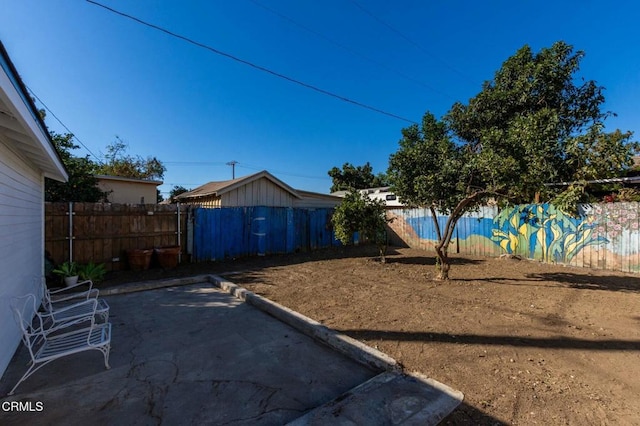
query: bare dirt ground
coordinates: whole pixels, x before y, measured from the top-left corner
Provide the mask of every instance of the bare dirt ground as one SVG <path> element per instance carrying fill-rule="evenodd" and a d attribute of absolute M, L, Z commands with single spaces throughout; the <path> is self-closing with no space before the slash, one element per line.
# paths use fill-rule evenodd
<path fill-rule="evenodd" d="M 454 257 L 449 283 L 433 281 L 434 258 L 425 251 L 401 248 L 391 250 L 386 264 L 379 263 L 371 246 L 325 250 L 314 253 L 226 262 L 183 265 L 171 271 L 120 272 L 112 274 L 102 287 L 135 280 L 224 272 L 229 280 L 375 347 L 398 360 L 407 371 L 418 371 L 465 393 L 465 403 L 445 420 L 445 424 L 487 424 L 542 425 L 585 424 L 640 425 L 640 276 L 614 272 L 572 268 L 514 259 Z"/>

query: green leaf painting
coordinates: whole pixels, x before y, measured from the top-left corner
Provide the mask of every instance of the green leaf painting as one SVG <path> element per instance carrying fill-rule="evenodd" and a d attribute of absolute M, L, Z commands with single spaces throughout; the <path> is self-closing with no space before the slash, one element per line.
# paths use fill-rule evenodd
<path fill-rule="evenodd" d="M 495 217 L 491 240 L 500 246 L 506 253 L 521 255 L 525 257 L 540 259 L 546 262 L 558 262 L 567 263 L 585 247 L 591 245 L 605 244 L 609 241 L 595 231 L 597 224 L 585 218 L 575 218 L 565 214 L 554 206 L 549 204 L 525 205 L 504 209 Z"/>

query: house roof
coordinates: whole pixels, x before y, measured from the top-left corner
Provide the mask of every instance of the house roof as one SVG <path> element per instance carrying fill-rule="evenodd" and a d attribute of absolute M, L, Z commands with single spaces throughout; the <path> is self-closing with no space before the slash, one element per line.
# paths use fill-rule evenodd
<path fill-rule="evenodd" d="M 4 45 L 0 41 L 0 136 L 3 141 L 18 152 L 29 161 L 47 177 L 60 181 L 68 181 L 68 174 L 43 121 L 16 69 L 9 57 Z"/>
<path fill-rule="evenodd" d="M 257 173 L 239 178 L 225 181 L 213 181 L 196 188 L 190 191 L 181 194 L 174 198 L 179 200 L 183 200 L 211 196 L 217 197 L 262 178 L 265 178 L 274 184 L 290 194 L 295 198 L 301 198 L 297 191 L 265 170 Z"/>
<path fill-rule="evenodd" d="M 323 199 L 321 200 L 336 201 L 341 202 L 343 198 L 344 197 L 334 195 L 332 194 L 326 194 L 296 189 L 296 190 L 301 197 L 306 198 Z"/>
<path fill-rule="evenodd" d="M 151 184 L 157 186 L 163 184 L 163 181 L 152 180 L 144 179 L 131 178 L 118 176 L 108 175 L 94 175 L 95 178 L 99 180 L 108 180 L 125 182 L 145 184 Z"/>
<path fill-rule="evenodd" d="M 630 177 L 621 177 L 600 179 L 590 180 L 583 182 L 590 184 L 594 183 L 598 184 L 605 183 L 621 183 L 636 184 L 640 183 L 640 176 L 632 176 Z M 545 186 L 568 186 L 580 183 L 583 183 L 580 181 L 571 181 L 569 182 L 545 183 Z"/>

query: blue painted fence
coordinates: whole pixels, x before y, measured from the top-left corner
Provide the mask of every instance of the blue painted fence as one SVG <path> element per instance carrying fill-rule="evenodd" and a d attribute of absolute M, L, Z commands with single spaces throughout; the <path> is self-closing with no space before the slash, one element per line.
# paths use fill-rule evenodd
<path fill-rule="evenodd" d="M 258 207 L 196 208 L 194 212 L 193 253 L 193 261 L 221 260 L 227 258 L 305 251 L 339 245 L 333 234 L 331 223 L 332 209 L 298 209 L 294 208 L 257 206 Z"/>

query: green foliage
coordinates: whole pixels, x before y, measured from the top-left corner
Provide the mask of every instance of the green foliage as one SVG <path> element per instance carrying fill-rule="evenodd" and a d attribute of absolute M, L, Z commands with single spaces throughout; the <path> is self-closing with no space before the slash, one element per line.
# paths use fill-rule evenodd
<path fill-rule="evenodd" d="M 166 168 L 162 162 L 155 157 L 150 157 L 144 158 L 140 156 L 132 156 L 126 153 L 128 145 L 116 136 L 117 140 L 107 147 L 107 154 L 105 154 L 105 162 L 98 167 L 97 173 L 101 174 L 139 179 L 154 180 L 162 180 Z"/>
<path fill-rule="evenodd" d="M 336 167 L 329 170 L 328 174 L 332 179 L 332 186 L 330 190 L 332 192 L 343 190 L 350 191 L 354 190 L 387 186 L 388 182 L 386 175 L 382 173 L 375 175 L 371 166 L 368 161 L 365 165 L 356 167 L 349 163 L 345 163 L 342 167 L 342 170 Z"/>
<path fill-rule="evenodd" d="M 615 198 L 616 201 L 625 202 L 640 202 L 640 191 L 635 188 L 623 188 L 618 191 L 618 193 Z"/>
<path fill-rule="evenodd" d="M 66 261 L 51 271 L 54 274 L 58 275 L 62 277 L 70 277 L 78 275 L 78 267 L 76 262 L 72 262 Z"/>
<path fill-rule="evenodd" d="M 403 130 L 399 150 L 391 156 L 388 174 L 394 192 L 405 204 L 430 208 L 435 218 L 436 209 L 451 216 L 443 230 L 434 219 L 439 240 L 435 250 L 442 265 L 441 278 L 446 279 L 448 271 L 447 250 L 456 221 L 466 212 L 479 206 L 490 197 L 500 202 L 529 203 L 539 193 L 544 200 L 553 199 L 569 211 L 573 210 L 571 204 L 580 199 L 578 187 L 549 186 L 544 183 L 582 181 L 623 175 L 632 163 L 632 157 L 639 145 L 631 140 L 632 132 L 603 133 L 604 121 L 609 114 L 600 110 L 604 102 L 603 89 L 593 81 L 580 80 L 575 77 L 583 54 L 562 41 L 535 54 L 526 45 L 504 62 L 491 81 L 485 82 L 481 91 L 466 104 L 456 102 L 441 122 L 427 112 L 420 126 L 414 125 Z M 554 198 L 565 188 L 567 193 L 559 198 Z"/>
<path fill-rule="evenodd" d="M 578 204 L 585 201 L 585 184 L 572 184 L 567 189 L 556 196 L 551 202 L 556 207 L 561 211 L 573 217 L 578 217 L 579 213 L 578 210 Z"/>
<path fill-rule="evenodd" d="M 79 148 L 79 146 L 73 143 L 73 135 L 68 133 L 66 134 L 57 134 L 52 132 L 51 137 L 55 147 L 58 152 L 69 175 L 69 182 L 59 182 L 47 178 L 45 181 L 45 201 L 56 202 L 98 202 L 103 200 L 107 194 L 99 189 L 97 185 L 98 181 L 94 176 L 97 168 L 97 164 L 90 160 L 88 156 L 84 157 L 76 157 L 72 155 L 71 151 Z"/>
<path fill-rule="evenodd" d="M 386 215 L 385 204 L 380 200 L 373 200 L 357 191 L 352 191 L 347 194 L 341 204 L 336 208 L 332 217 L 332 223 L 334 227 L 336 238 L 346 245 L 352 243 L 352 237 L 355 232 L 360 232 L 363 237 L 368 241 L 374 243 L 378 248 L 380 253 L 381 261 L 385 261 L 385 254 L 387 245 L 386 224 L 390 221 Z"/>
<path fill-rule="evenodd" d="M 176 203 L 178 201 L 174 198 L 179 195 L 190 191 L 190 189 L 188 189 L 182 186 L 176 185 L 170 190 L 169 198 L 172 204 Z"/>
<path fill-rule="evenodd" d="M 418 207 L 437 206 L 442 212 L 450 212 L 465 195 L 464 187 L 459 184 L 465 181 L 461 175 L 467 172 L 464 159 L 464 151 L 455 145 L 448 136 L 444 123 L 437 120 L 433 114 L 427 112 L 423 118 L 421 127 L 414 125 L 402 130 L 402 138 L 399 143 L 400 147 L 398 151 L 390 156 L 388 175 L 393 186 L 393 190 L 400 198 L 405 205 L 412 207 Z"/>
<path fill-rule="evenodd" d="M 106 269 L 104 263 L 97 264 L 90 262 L 86 264 L 77 266 L 77 269 L 80 279 L 85 280 L 90 280 L 95 283 L 99 282 L 103 280 L 106 273 Z"/>

